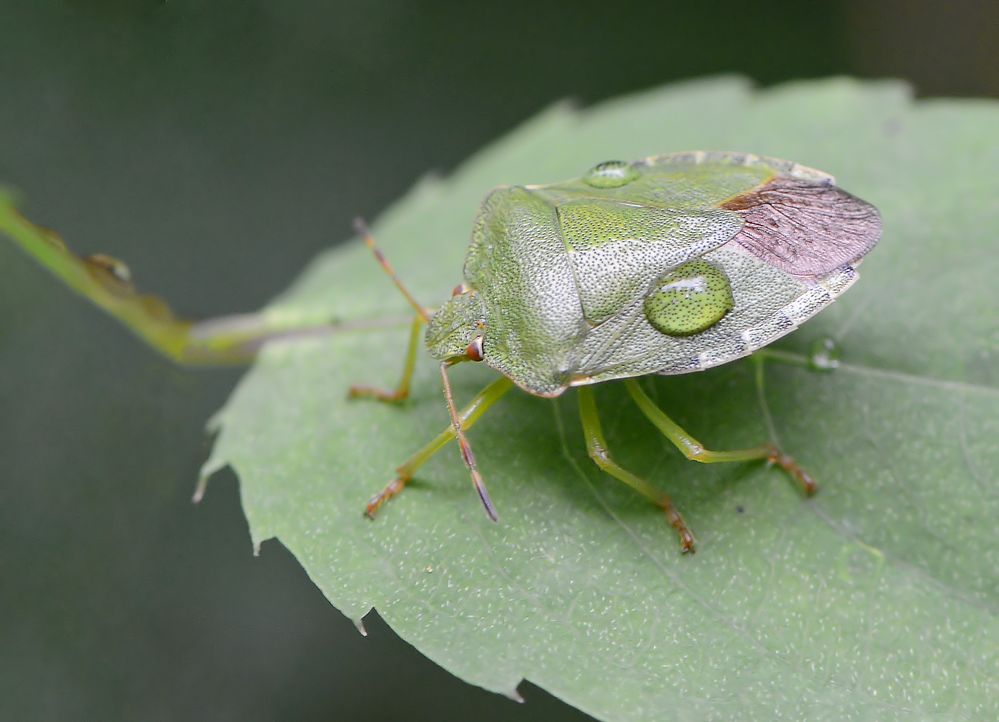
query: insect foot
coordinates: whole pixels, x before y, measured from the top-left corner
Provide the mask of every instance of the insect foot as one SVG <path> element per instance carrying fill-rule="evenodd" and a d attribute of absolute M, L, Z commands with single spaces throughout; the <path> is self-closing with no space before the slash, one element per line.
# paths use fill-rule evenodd
<path fill-rule="evenodd" d="M 368 398 L 387 403 L 398 403 L 408 398 L 408 389 L 404 391 L 397 390 L 388 390 L 362 385 L 352 385 L 348 391 L 348 398 L 354 399 L 363 398 Z"/>
<path fill-rule="evenodd" d="M 373 521 L 378 510 L 387 501 L 401 492 L 409 479 L 400 474 L 394 479 L 380 492 L 370 498 L 366 505 L 364 514 Z"/>
<path fill-rule="evenodd" d="M 688 553 L 692 554 L 696 551 L 695 546 L 695 539 L 681 516 L 671 504 L 663 505 L 669 522 L 679 535 L 682 553 L 686 554 Z"/>
<path fill-rule="evenodd" d="M 770 453 L 767 459 L 768 463 L 777 465 L 782 469 L 796 482 L 797 482 L 806 496 L 812 496 L 818 491 L 818 485 L 808 472 L 798 464 L 794 458 L 784 453 L 775 445 L 769 443 Z"/>

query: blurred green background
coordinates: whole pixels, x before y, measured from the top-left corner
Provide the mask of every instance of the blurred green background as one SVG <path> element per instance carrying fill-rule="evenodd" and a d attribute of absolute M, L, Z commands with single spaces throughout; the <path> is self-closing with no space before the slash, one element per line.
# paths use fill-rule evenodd
<path fill-rule="evenodd" d="M 476 149 L 562 97 L 584 104 L 672 80 L 718 73 L 743 73 L 763 84 L 832 74 L 907 77 L 921 95 L 999 95 L 999 5 L 988 2 L 849 1 L 816 3 L 572 2 L 337 2 L 1 0 L 0 5 L 0 181 L 24 191 L 29 218 L 58 229 L 78 252 L 107 252 L 127 260 L 142 287 L 166 297 L 187 316 L 208 316 L 257 308 L 285 286 L 318 250 L 349 237 L 352 217 L 376 214 L 426 172 L 447 172 Z M 205 720 L 583 720 L 585 716 L 526 683 L 523 706 L 463 684 L 410 649 L 372 614 L 366 640 L 326 602 L 280 543 L 270 542 L 253 558 L 232 473 L 217 476 L 200 508 L 189 504 L 196 472 L 208 449 L 203 423 L 223 402 L 240 372 L 179 370 L 157 357 L 2 241 L 0 246 L 0 719 Z M 581 171 L 600 158 L 580 157 Z"/>

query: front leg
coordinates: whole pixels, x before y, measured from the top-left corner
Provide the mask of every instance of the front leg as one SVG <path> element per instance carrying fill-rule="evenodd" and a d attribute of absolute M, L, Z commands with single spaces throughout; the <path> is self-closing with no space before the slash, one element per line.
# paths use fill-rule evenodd
<path fill-rule="evenodd" d="M 373 519 L 379 508 L 387 501 L 400 493 L 419 468 L 448 443 L 456 438 L 459 425 L 462 432 L 471 428 L 482 415 L 490 407 L 512 388 L 513 384 L 508 378 L 501 376 L 476 395 L 468 405 L 457 416 L 459 424 L 451 423 L 432 440 L 396 469 L 396 475 L 382 491 L 375 495 L 368 501 L 365 512 L 367 516 Z"/>
<path fill-rule="evenodd" d="M 351 386 L 348 393 L 349 398 L 372 398 L 379 401 L 390 403 L 400 402 L 408 398 L 410 390 L 411 379 L 415 369 L 415 365 L 422 328 L 425 320 L 422 316 L 416 315 L 412 321 L 410 334 L 402 377 L 394 390 L 388 390 L 375 387 L 360 385 Z"/>

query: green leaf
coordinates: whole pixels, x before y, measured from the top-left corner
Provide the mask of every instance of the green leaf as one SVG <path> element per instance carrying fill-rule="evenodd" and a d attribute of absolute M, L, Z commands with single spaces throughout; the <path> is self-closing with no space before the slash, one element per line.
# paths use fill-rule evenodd
<path fill-rule="evenodd" d="M 898 83 L 809 82 L 758 92 L 740 80 L 722 79 L 674 86 L 577 112 L 559 105 L 479 154 L 446 180 L 426 180 L 382 216 L 373 233 L 419 299 L 436 304 L 458 281 L 473 214 L 485 193 L 497 184 L 544 183 L 578 175 L 597 161 L 692 149 L 734 149 L 787 158 L 834 173 L 842 187 L 880 206 L 885 237 L 862 267 L 862 280 L 840 303 L 779 344 L 783 360 L 805 361 L 814 342 L 835 340 L 843 363 L 831 374 L 767 358 L 758 378 L 752 360 L 689 376 L 646 379 L 643 386 L 678 421 L 713 448 L 746 447 L 772 437 L 807 466 L 823 486 L 817 498 L 805 501 L 778 471 L 753 464 L 702 466 L 687 462 L 642 419 L 619 384 L 601 385 L 597 394 L 609 443 L 621 463 L 670 493 L 699 538 L 699 554 L 685 558 L 659 511 L 595 467 L 586 456 L 572 392 L 554 402 L 514 392 L 488 413 L 469 435 L 501 518 L 497 525 L 487 521 L 454 448 L 445 449 L 373 523 L 361 516 L 366 499 L 390 479 L 394 468 L 448 423 L 435 366 L 421 358 L 411 401 L 398 407 L 345 399 L 351 383 L 394 384 L 405 353 L 407 306 L 358 242 L 323 255 L 268 312 L 300 319 L 349 318 L 372 327 L 354 333 L 269 345 L 213 423 L 220 431 L 206 474 L 227 464 L 237 471 L 254 545 L 274 536 L 293 552 L 332 604 L 356 621 L 374 607 L 400 635 L 442 666 L 471 683 L 512 696 L 524 677 L 601 719 L 994 719 L 999 717 L 999 494 L 999 283 L 995 238 L 999 223 L 999 113 L 994 102 L 914 100 Z M 488 369 L 459 367 L 453 374 L 460 404 L 491 379 Z"/>

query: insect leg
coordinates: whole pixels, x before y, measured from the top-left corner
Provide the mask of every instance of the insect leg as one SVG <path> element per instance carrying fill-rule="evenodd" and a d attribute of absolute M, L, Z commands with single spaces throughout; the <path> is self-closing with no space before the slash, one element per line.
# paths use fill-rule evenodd
<path fill-rule="evenodd" d="M 644 480 L 621 467 L 612 459 L 603 435 L 592 388 L 582 386 L 577 389 L 580 413 L 588 454 L 601 469 L 630 486 L 651 500 L 663 509 L 670 524 L 678 533 L 683 553 L 694 552 L 695 540 L 683 518 L 673 505 L 669 497 Z"/>
<path fill-rule="evenodd" d="M 806 471 L 790 456 L 785 454 L 773 443 L 737 450 L 716 451 L 707 449 L 697 440 L 660 410 L 643 390 L 635 379 L 626 379 L 625 385 L 630 395 L 647 418 L 690 460 L 705 463 L 735 462 L 757 460 L 765 460 L 782 468 L 801 488 L 806 495 L 813 495 L 817 489 L 816 483 Z"/>
<path fill-rule="evenodd" d="M 456 436 L 454 424 L 452 422 L 429 443 L 412 456 L 397 469 L 397 476 L 382 491 L 371 498 L 366 507 L 366 514 L 373 518 L 379 507 L 392 497 L 401 492 L 405 485 L 420 467 Z M 512 382 L 507 378 L 501 376 L 478 393 L 472 400 L 458 415 L 462 430 L 471 428 L 487 409 L 507 392 L 512 386 Z"/>
<path fill-rule="evenodd" d="M 372 398 L 385 402 L 395 402 L 402 401 L 408 398 L 410 390 L 410 383 L 415 367 L 422 327 L 425 322 L 422 316 L 416 315 L 413 320 L 404 365 L 403 373 L 398 385 L 394 390 L 385 390 L 374 387 L 361 385 L 351 386 L 348 393 L 349 398 Z"/>
<path fill-rule="evenodd" d="M 422 306 L 409 291 L 398 277 L 394 269 L 382 253 L 377 247 L 365 221 L 358 217 L 354 222 L 355 229 L 372 252 L 379 264 L 417 313 L 425 321 L 430 321 L 430 314 L 426 307 Z"/>
<path fill-rule="evenodd" d="M 477 463 L 470 445 L 465 435 L 454 401 L 447 370 L 454 362 L 445 360 L 440 365 L 440 369 L 444 393 L 447 406 L 458 443 L 461 456 L 471 476 L 472 482 L 478 494 L 488 516 L 493 521 L 498 521 L 498 516 L 489 496 L 483 480 L 477 468 Z"/>

